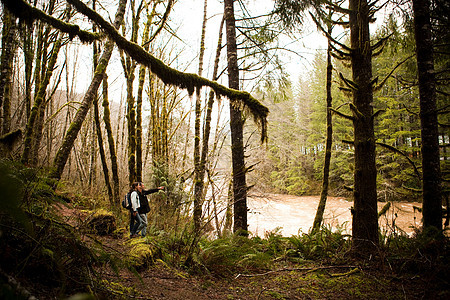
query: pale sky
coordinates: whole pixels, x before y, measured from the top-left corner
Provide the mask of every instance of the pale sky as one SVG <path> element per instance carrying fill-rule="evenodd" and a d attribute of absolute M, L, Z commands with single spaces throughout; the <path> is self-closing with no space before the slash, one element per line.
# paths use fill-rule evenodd
<path fill-rule="evenodd" d="M 203 10 L 204 0 L 177 0 L 170 15 L 170 24 L 182 41 L 177 41 L 175 52 L 181 52 L 178 62 L 179 66 L 172 66 L 178 69 L 184 68 L 188 65 L 187 72 L 198 73 L 198 57 L 201 29 L 203 18 Z M 326 46 L 326 40 L 322 35 L 317 33 L 316 26 L 307 18 L 300 41 L 294 42 L 286 38 L 281 44 L 300 54 L 303 58 L 285 51 L 278 52 L 286 64 L 286 68 L 294 84 L 297 82 L 297 78 L 311 69 L 310 63 L 318 49 L 324 50 Z M 206 51 L 204 60 L 203 77 L 211 78 L 212 68 L 217 44 L 218 32 L 223 10 L 223 0 L 208 0 L 207 14 L 208 18 L 205 47 Z M 88 88 L 92 74 L 92 45 L 84 45 L 76 50 L 78 53 L 76 90 L 83 92 Z M 120 94 L 124 92 L 121 84 L 113 84 L 123 80 L 122 69 L 117 49 L 115 50 L 107 70 L 110 82 L 111 96 L 114 101 L 120 101 Z M 246 0 L 250 14 L 261 14 L 270 10 L 273 2 L 272 0 Z M 108 11 L 112 20 L 115 8 Z M 240 8 L 235 3 L 235 12 Z M 227 42 L 223 37 L 223 43 Z M 227 53 L 223 50 L 223 55 Z M 63 59 L 62 54 L 59 59 Z M 78 43 L 77 39 L 73 40 Z"/>
<path fill-rule="evenodd" d="M 310 69 L 310 64 L 318 48 L 324 50 L 326 47 L 326 39 L 321 34 L 317 33 L 316 27 L 309 18 L 305 18 L 305 25 L 303 29 L 302 37 L 299 42 L 293 42 L 287 38 L 280 45 L 287 45 L 291 50 L 295 51 L 305 58 L 303 59 L 298 56 L 288 52 L 280 52 L 280 54 L 287 63 L 286 67 L 291 76 L 291 81 L 296 82 L 298 76 Z M 203 10 L 204 0 L 180 0 L 175 5 L 171 17 L 173 21 L 180 25 L 179 31 L 179 35 L 185 38 L 188 48 L 186 50 L 190 52 L 194 57 L 199 51 L 200 38 L 203 15 Z M 207 16 L 211 18 L 208 20 L 206 36 L 206 49 L 212 51 L 211 56 L 205 55 L 205 63 L 213 62 L 217 41 L 218 28 L 223 12 L 223 1 L 217 0 L 208 0 Z M 273 0 L 247 0 L 248 10 L 251 14 L 257 15 L 270 11 L 273 5 Z M 191 71 L 196 72 L 198 67 L 198 62 L 195 62 L 195 68 Z M 238 9 L 238 5 L 235 3 L 235 13 Z"/>

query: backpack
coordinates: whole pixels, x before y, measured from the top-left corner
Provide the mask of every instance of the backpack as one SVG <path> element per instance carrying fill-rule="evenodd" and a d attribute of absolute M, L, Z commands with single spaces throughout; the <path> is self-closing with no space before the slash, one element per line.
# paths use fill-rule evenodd
<path fill-rule="evenodd" d="M 127 193 L 121 203 L 123 208 L 130 210 L 132 206 L 131 205 L 131 193 Z"/>

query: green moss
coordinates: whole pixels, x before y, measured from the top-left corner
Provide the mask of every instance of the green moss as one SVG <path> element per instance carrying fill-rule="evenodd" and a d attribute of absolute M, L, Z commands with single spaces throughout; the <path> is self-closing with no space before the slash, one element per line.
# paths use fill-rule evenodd
<path fill-rule="evenodd" d="M 69 34 L 71 40 L 74 36 L 78 36 L 82 42 L 90 43 L 101 38 L 99 34 L 88 32 L 89 31 L 80 30 L 79 26 L 68 23 L 55 18 L 45 13 L 45 12 L 34 7 L 22 0 L 16 0 L 14 1 L 5 1 L 4 5 L 18 18 L 25 21 L 30 24 L 37 20 L 42 20 L 61 31 Z"/>
<path fill-rule="evenodd" d="M 117 295 L 119 295 L 123 297 L 123 299 L 128 299 L 130 296 L 135 295 L 139 295 L 139 292 L 133 287 L 127 287 L 119 283 L 106 280 L 101 280 L 101 285 L 107 287 Z"/>
<path fill-rule="evenodd" d="M 115 216 L 112 214 L 113 213 L 104 209 L 100 209 L 100 210 L 95 211 L 94 216 L 94 217 L 111 216 Z"/>
<path fill-rule="evenodd" d="M 130 265 L 131 265 L 137 269 L 147 268 L 150 265 L 154 264 L 155 260 L 161 256 L 160 249 L 155 246 L 150 240 L 142 238 L 138 238 L 128 241 L 131 245 L 129 260 Z"/>
<path fill-rule="evenodd" d="M 265 291 L 264 294 L 266 294 L 270 296 L 274 299 L 289 299 L 289 297 L 284 296 L 280 293 L 275 291 Z"/>

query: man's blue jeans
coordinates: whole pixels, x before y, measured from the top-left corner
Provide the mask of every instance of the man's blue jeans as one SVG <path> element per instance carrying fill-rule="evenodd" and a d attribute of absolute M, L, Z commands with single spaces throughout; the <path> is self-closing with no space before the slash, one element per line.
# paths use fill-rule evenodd
<path fill-rule="evenodd" d="M 138 228 L 141 226 L 142 220 L 138 212 L 135 217 L 131 211 L 130 212 L 130 234 L 131 236 L 137 233 L 138 232 Z"/>
<path fill-rule="evenodd" d="M 139 227 L 137 228 L 136 233 L 139 233 L 141 231 L 142 238 L 143 237 L 145 237 L 147 229 L 147 214 L 139 214 L 139 215 L 141 222 Z"/>

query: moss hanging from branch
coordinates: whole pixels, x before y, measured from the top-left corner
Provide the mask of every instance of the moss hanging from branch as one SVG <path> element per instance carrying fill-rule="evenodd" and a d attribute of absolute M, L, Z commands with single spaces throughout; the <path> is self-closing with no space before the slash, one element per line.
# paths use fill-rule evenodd
<path fill-rule="evenodd" d="M 45 22 L 55 28 L 61 31 L 69 34 L 70 39 L 73 39 L 77 35 L 81 41 L 85 43 L 92 43 L 93 41 L 101 39 L 101 37 L 99 34 L 93 33 L 80 29 L 78 25 L 71 24 L 60 20 L 49 15 L 43 11 L 34 7 L 23 0 L 2 0 L 3 4 L 18 18 L 26 23 L 31 24 L 36 20 L 41 20 Z"/>

